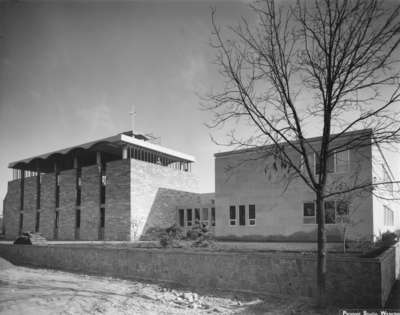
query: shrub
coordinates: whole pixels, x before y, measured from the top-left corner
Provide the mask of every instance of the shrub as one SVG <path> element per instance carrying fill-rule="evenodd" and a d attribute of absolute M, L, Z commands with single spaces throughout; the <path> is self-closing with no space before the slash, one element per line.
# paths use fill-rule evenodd
<path fill-rule="evenodd" d="M 183 238 L 183 233 L 181 229 L 174 224 L 170 227 L 166 228 L 159 236 L 160 245 L 165 248 L 168 247 L 173 247 L 178 245 L 177 242 Z"/>
<path fill-rule="evenodd" d="M 210 247 L 213 243 L 213 236 L 206 225 L 200 223 L 196 223 L 193 227 L 192 229 L 187 232 L 187 238 L 193 241 L 191 245 L 193 247 Z"/>

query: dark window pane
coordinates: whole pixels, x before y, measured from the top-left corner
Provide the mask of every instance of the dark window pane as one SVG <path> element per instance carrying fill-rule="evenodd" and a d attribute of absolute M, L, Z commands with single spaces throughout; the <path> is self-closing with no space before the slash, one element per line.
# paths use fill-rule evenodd
<path fill-rule="evenodd" d="M 303 208 L 303 214 L 305 217 L 314 216 L 315 216 L 315 204 L 310 202 L 311 203 L 304 203 Z"/>
<path fill-rule="evenodd" d="M 234 206 L 230 206 L 230 218 L 231 220 L 235 220 L 236 218 L 236 207 Z"/>
<path fill-rule="evenodd" d="M 207 221 L 209 217 L 208 214 L 208 208 L 202 208 L 202 219 L 203 221 Z"/>
<path fill-rule="evenodd" d="M 36 217 L 35 228 L 35 232 L 39 232 L 40 222 L 40 212 L 36 212 Z"/>
<path fill-rule="evenodd" d="M 198 223 L 199 223 L 200 219 L 200 210 L 199 208 L 195 208 L 195 222 Z"/>
<path fill-rule="evenodd" d="M 103 228 L 104 228 L 105 224 L 105 208 L 101 208 L 100 211 L 100 227 Z"/>
<path fill-rule="evenodd" d="M 55 228 L 58 228 L 59 226 L 59 213 L 60 212 L 56 211 L 55 222 Z"/>
<path fill-rule="evenodd" d="M 334 224 L 335 222 L 335 202 L 333 201 L 325 201 L 325 223 L 330 224 Z"/>
<path fill-rule="evenodd" d="M 331 173 L 334 172 L 334 154 L 333 154 L 329 156 L 328 155 L 327 162 L 327 173 Z M 316 153 L 315 155 L 315 159 L 316 159 L 315 163 L 316 167 L 316 171 L 315 169 L 316 174 L 319 174 L 320 172 L 320 164 L 319 157 Z"/>
<path fill-rule="evenodd" d="M 81 212 L 78 208 L 78 210 L 76 210 L 76 228 L 80 228 L 81 216 Z"/>
<path fill-rule="evenodd" d="M 213 206 L 211 209 L 211 220 L 212 226 L 215 226 L 215 209 Z"/>
<path fill-rule="evenodd" d="M 192 226 L 192 209 L 187 209 L 187 226 Z"/>
<path fill-rule="evenodd" d="M 348 203 L 345 201 L 338 201 L 337 204 L 337 214 L 341 216 L 347 215 L 349 214 L 349 210 Z"/>
<path fill-rule="evenodd" d="M 255 209 L 255 205 L 249 205 L 249 219 L 254 219 L 256 218 Z"/>
<path fill-rule="evenodd" d="M 23 215 L 21 212 L 19 220 L 19 233 L 21 233 L 23 228 Z"/>
<path fill-rule="evenodd" d="M 184 209 L 179 209 L 179 225 L 183 227 L 184 225 Z"/>
<path fill-rule="evenodd" d="M 244 205 L 240 205 L 239 208 L 239 225 L 245 225 L 245 207 Z"/>

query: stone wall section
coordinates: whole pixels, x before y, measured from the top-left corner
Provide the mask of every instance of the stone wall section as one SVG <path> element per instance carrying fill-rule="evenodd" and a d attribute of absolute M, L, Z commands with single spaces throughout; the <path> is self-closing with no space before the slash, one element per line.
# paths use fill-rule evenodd
<path fill-rule="evenodd" d="M 14 180 L 8 182 L 8 188 L 7 193 L 4 200 L 4 210 L 3 217 L 4 221 L 5 235 L 6 239 L 15 239 L 18 235 L 19 225 L 20 203 L 20 180 Z"/>
<path fill-rule="evenodd" d="M 105 240 L 130 241 L 130 221 L 131 216 L 130 209 L 131 205 L 130 192 L 131 194 L 130 185 L 130 160 L 120 160 L 116 161 L 110 162 L 106 164 L 106 193 L 105 216 Z"/>
<path fill-rule="evenodd" d="M 80 239 L 83 240 L 99 240 L 100 212 L 100 175 L 99 170 L 97 165 L 92 165 L 94 166 L 82 167 L 82 171 L 81 200 L 81 216 Z"/>
<path fill-rule="evenodd" d="M 178 170 L 155 164 L 133 159 L 131 159 L 131 196 L 132 200 L 131 213 L 131 240 L 136 240 L 152 230 L 168 227 L 176 223 L 177 213 L 177 205 L 198 201 L 198 194 L 194 193 L 198 190 L 198 184 L 195 176 L 191 173 Z"/>
<path fill-rule="evenodd" d="M 54 239 L 55 215 L 55 174 L 53 173 L 42 174 L 41 184 L 40 221 L 39 233 L 43 235 L 47 239 L 51 240 Z"/>
<path fill-rule="evenodd" d="M 35 176 L 33 177 L 28 177 L 24 179 L 24 211 L 23 228 L 23 232 L 35 232 L 36 211 L 37 189 L 37 177 Z"/>
<path fill-rule="evenodd" d="M 300 253 L 258 252 L 222 252 L 170 249 L 170 250 L 108 247 L 104 248 L 85 245 L 42 246 L 22 246 L 0 245 L 0 255 L 16 264 L 94 274 L 106 275 L 130 279 L 172 283 L 185 287 L 230 291 L 292 296 L 316 297 L 316 271 L 317 259 L 315 255 Z M 387 269 L 386 262 L 394 263 L 391 259 L 347 257 L 329 255 L 327 265 L 327 290 L 328 302 L 344 308 L 355 307 L 379 308 L 384 306 L 387 295 L 384 295 L 384 288 L 392 285 L 393 272 L 385 276 L 381 274 L 381 269 Z"/>
<path fill-rule="evenodd" d="M 75 240 L 75 220 L 76 198 L 76 169 L 71 169 L 64 171 L 60 172 L 59 177 L 59 185 L 60 189 L 59 202 L 59 216 L 58 239 L 61 240 Z"/>

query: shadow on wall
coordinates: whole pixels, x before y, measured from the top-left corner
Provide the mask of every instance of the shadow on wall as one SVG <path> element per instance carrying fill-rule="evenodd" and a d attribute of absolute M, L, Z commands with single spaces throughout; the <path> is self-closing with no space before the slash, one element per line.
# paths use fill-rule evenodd
<path fill-rule="evenodd" d="M 144 241 L 153 240 L 158 240 L 161 233 L 167 228 L 177 223 L 177 207 L 191 205 L 198 207 L 201 203 L 200 194 L 196 193 L 164 188 L 158 188 L 154 198 L 151 203 L 151 205 L 144 223 L 142 233 L 139 239 Z M 139 201 L 138 204 L 138 208 L 135 208 L 135 201 L 133 201 L 134 205 L 134 209 L 132 221 L 133 227 L 133 234 L 138 234 L 138 229 L 141 219 L 139 218 L 135 218 L 135 213 L 146 213 L 146 204 Z"/>

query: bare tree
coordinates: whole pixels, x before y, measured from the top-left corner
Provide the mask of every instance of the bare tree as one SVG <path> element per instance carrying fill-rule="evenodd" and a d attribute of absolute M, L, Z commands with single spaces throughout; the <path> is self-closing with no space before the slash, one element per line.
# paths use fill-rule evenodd
<path fill-rule="evenodd" d="M 361 189 L 372 189 L 372 185 L 384 184 L 367 182 L 333 191 L 327 190 L 328 158 L 335 152 L 371 145 L 371 141 L 377 144 L 399 141 L 400 135 L 400 123 L 398 105 L 400 96 L 398 51 L 400 40 L 400 6 L 390 6 L 377 0 L 316 0 L 312 2 L 300 0 L 293 5 L 286 3 L 278 7 L 273 0 L 264 0 L 251 5 L 253 16 L 251 21 L 242 18 L 238 26 L 228 28 L 228 35 L 216 24 L 215 9 L 212 13 L 213 36 L 212 45 L 216 51 L 216 64 L 226 84 L 221 91 L 210 94 L 204 107 L 213 113 L 213 119 L 209 126 L 215 128 L 230 126 L 239 131 L 243 125 L 251 132 L 246 135 L 231 131 L 226 145 L 242 147 L 258 147 L 272 143 L 275 161 L 286 167 L 299 178 L 315 193 L 318 229 L 318 257 L 317 278 L 320 303 L 325 303 L 326 261 L 326 240 L 324 200 L 328 197 Z M 306 138 L 309 125 L 319 132 L 321 143 L 319 147 L 313 146 Z M 371 131 L 357 137 L 343 141 L 338 141 L 346 132 L 367 128 Z M 315 154 L 318 171 L 316 175 L 308 157 L 311 151 Z M 289 149 L 297 153 L 297 158 L 287 153 Z M 300 166 L 298 156 L 304 161 Z"/>

